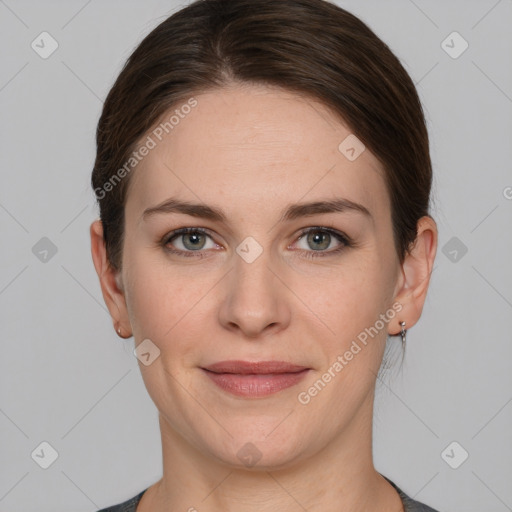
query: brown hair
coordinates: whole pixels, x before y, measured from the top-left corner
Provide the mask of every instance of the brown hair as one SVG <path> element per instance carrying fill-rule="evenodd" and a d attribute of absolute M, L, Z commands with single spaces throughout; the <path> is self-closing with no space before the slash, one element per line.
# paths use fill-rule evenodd
<path fill-rule="evenodd" d="M 428 136 L 423 111 L 414 84 L 396 56 L 361 20 L 343 9 L 323 0 L 198 0 L 170 16 L 147 35 L 128 59 L 106 99 L 97 129 L 97 153 L 91 181 L 98 200 L 109 262 L 115 270 L 121 268 L 124 225 L 124 207 L 131 174 L 119 172 L 143 137 L 170 108 L 196 94 L 231 83 L 260 83 L 278 86 L 319 100 L 332 109 L 384 166 L 386 184 L 391 202 L 393 231 L 396 250 L 401 263 L 416 238 L 417 220 L 428 214 L 432 174 Z"/>

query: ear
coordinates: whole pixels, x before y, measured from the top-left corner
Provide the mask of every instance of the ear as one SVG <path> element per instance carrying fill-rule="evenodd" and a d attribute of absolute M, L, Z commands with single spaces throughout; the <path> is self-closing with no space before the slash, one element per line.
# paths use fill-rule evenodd
<path fill-rule="evenodd" d="M 114 329 L 120 328 L 121 332 L 120 336 L 124 338 L 131 336 L 131 328 L 123 288 L 121 272 L 113 268 L 109 262 L 107 256 L 105 242 L 103 235 L 103 226 L 101 220 L 96 220 L 90 225 L 91 247 L 91 252 L 95 268 L 98 275 L 104 300 L 107 306 L 113 321 Z"/>
<path fill-rule="evenodd" d="M 426 297 L 437 249 L 438 234 L 436 222 L 430 216 L 424 216 L 417 222 L 417 236 L 412 248 L 406 256 L 401 267 L 401 275 L 398 283 L 394 301 L 401 304 L 402 308 L 393 321 L 389 324 L 390 334 L 399 334 L 401 330 L 400 321 L 406 321 L 405 329 L 409 329 L 416 324 L 421 315 Z"/>

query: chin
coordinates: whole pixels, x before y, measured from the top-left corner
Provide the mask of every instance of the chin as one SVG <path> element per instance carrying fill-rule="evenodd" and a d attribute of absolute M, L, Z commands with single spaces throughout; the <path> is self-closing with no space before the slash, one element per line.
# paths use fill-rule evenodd
<path fill-rule="evenodd" d="M 230 468 L 245 469 L 249 471 L 274 471 L 291 467 L 299 458 L 304 457 L 302 450 L 304 438 L 294 438 L 293 434 L 283 429 L 279 436 L 270 433 L 277 423 L 274 422 L 272 428 L 268 430 L 262 430 L 260 434 L 255 433 L 253 428 L 249 432 L 242 432 L 226 438 L 222 446 L 208 446 L 211 453 L 224 464 Z"/>

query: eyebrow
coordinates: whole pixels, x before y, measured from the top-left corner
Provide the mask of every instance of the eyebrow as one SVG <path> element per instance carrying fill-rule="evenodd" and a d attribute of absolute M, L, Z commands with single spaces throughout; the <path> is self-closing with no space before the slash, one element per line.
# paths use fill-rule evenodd
<path fill-rule="evenodd" d="M 373 217 L 368 209 L 362 205 L 344 198 L 336 198 L 328 200 L 321 200 L 305 203 L 300 203 L 289 205 L 281 214 L 280 222 L 294 220 L 298 218 L 329 213 L 337 213 L 356 212 L 363 215 L 373 221 Z M 208 205 L 179 200 L 175 198 L 169 198 L 161 204 L 145 209 L 140 220 L 145 220 L 152 216 L 159 214 L 179 213 L 223 223 L 228 224 L 227 217 L 221 209 Z"/>

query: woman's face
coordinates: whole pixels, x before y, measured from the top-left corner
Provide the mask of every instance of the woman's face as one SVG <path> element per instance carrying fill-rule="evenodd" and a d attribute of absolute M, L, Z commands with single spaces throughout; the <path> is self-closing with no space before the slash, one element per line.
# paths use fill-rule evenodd
<path fill-rule="evenodd" d="M 140 363 L 143 378 L 169 436 L 218 461 L 237 466 L 282 467 L 308 457 L 337 442 L 357 449 L 355 440 L 370 430 L 373 392 L 388 333 L 396 333 L 399 315 L 395 298 L 403 278 L 392 238 L 391 209 L 380 164 L 372 153 L 347 136 L 352 133 L 320 103 L 276 88 L 261 86 L 234 86 L 195 96 L 195 107 L 179 109 L 179 119 L 164 137 L 151 136 L 155 145 L 134 170 L 126 202 L 122 279 L 128 317 L 137 346 L 143 339 L 158 357 L 148 365 Z M 308 368 L 299 375 L 261 376 L 217 376 L 218 385 L 204 369 L 217 362 L 230 361 L 279 361 Z M 310 204 L 345 200 L 360 206 L 332 209 Z M 171 199 L 198 207 L 152 210 Z M 199 228 L 205 231 L 171 236 L 180 228 Z"/>

